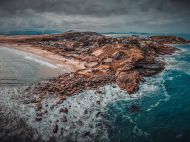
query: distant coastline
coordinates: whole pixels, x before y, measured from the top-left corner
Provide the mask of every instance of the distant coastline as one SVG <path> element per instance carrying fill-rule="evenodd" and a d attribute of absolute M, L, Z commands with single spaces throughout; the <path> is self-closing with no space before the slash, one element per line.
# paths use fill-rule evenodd
<path fill-rule="evenodd" d="M 121 33 L 119 32 L 106 32 L 104 33 L 100 33 L 103 34 L 150 34 L 148 33 L 144 33 L 132 32 Z"/>

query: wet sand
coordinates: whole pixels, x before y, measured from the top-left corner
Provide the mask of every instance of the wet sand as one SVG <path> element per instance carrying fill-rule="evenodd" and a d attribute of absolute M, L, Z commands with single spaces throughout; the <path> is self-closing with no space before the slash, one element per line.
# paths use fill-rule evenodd
<path fill-rule="evenodd" d="M 40 56 L 44 57 L 45 58 L 51 59 L 52 63 L 57 63 L 58 61 L 61 65 L 62 66 L 66 68 L 67 70 L 67 72 L 72 72 L 80 69 L 84 69 L 85 68 L 84 64 L 87 62 L 77 61 L 79 60 L 68 59 L 63 57 L 59 55 L 55 55 L 55 54 L 45 50 L 40 49 L 37 47 L 31 47 L 30 45 L 26 44 L 12 44 L 4 43 L 0 43 L 0 46 L 11 48 L 19 50 L 30 53 Z M 69 65 L 71 66 L 68 66 Z"/>

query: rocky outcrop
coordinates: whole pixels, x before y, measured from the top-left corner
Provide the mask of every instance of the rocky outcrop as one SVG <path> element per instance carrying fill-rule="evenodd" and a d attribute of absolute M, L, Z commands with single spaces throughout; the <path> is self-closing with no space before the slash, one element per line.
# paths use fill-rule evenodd
<path fill-rule="evenodd" d="M 60 118 L 60 121 L 63 122 L 67 122 L 67 119 L 65 115 L 64 117 Z"/>
<path fill-rule="evenodd" d="M 153 50 L 154 50 L 156 54 L 164 55 L 167 54 L 171 55 L 172 54 L 176 51 L 177 51 L 181 50 L 175 47 L 170 46 L 161 44 L 151 45 L 150 43 L 149 47 Z"/>
<path fill-rule="evenodd" d="M 112 69 L 108 71 L 99 73 L 99 74 L 83 75 L 78 72 L 67 74 L 62 75 L 54 79 L 52 79 L 36 88 L 39 90 L 37 91 L 40 95 L 42 99 L 47 91 L 51 94 L 57 94 L 60 100 L 56 104 L 61 104 L 66 98 L 66 97 L 76 93 L 80 93 L 82 90 L 89 89 L 96 89 L 106 84 L 116 81 L 118 85 L 121 89 L 126 89 L 129 94 L 139 91 L 139 81 L 143 82 L 147 81 L 142 76 L 150 76 L 161 72 L 164 68 L 165 63 L 156 59 L 156 57 L 160 55 L 171 54 L 178 50 L 177 48 L 162 44 L 156 42 L 156 44 L 146 44 L 146 46 L 142 47 L 139 46 L 139 42 L 132 43 L 132 47 L 125 47 L 121 49 L 113 46 L 109 46 L 109 50 L 115 51 L 109 55 L 115 60 L 116 64 L 113 64 Z M 102 94 L 103 92 L 97 89 L 96 94 Z M 36 103 L 40 100 L 34 99 L 30 102 Z M 60 110 L 60 112 L 64 112 L 64 110 Z M 182 38 L 178 40 L 183 41 Z M 133 46 L 136 45 L 138 46 Z"/>
<path fill-rule="evenodd" d="M 158 42 L 162 44 L 183 44 L 190 43 L 190 41 L 188 40 L 186 40 L 180 37 L 172 35 L 162 35 L 158 36 L 151 36 L 151 40 L 152 38 L 153 40 Z"/>
<path fill-rule="evenodd" d="M 124 53 L 120 51 L 117 52 L 114 53 L 114 55 L 113 53 L 111 57 L 115 59 L 116 60 L 118 60 Z"/>
<path fill-rule="evenodd" d="M 120 72 L 117 76 L 116 81 L 120 88 L 122 89 L 126 89 L 128 93 L 133 93 L 138 91 L 139 89 L 138 82 L 139 84 L 140 77 L 138 72 L 136 71 L 130 71 L 126 72 Z"/>
<path fill-rule="evenodd" d="M 42 105 L 43 104 L 39 103 L 38 102 L 36 110 L 39 111 L 41 108 L 42 110 Z"/>
<path fill-rule="evenodd" d="M 155 60 L 151 61 L 141 60 L 136 62 L 135 63 L 135 68 L 139 73 L 141 75 L 146 76 L 150 76 L 155 74 L 158 73 L 164 69 L 164 65 L 163 67 L 158 61 Z"/>
<path fill-rule="evenodd" d="M 76 92 L 78 92 L 78 93 L 84 89 L 90 88 L 93 89 L 93 88 L 95 89 L 100 87 L 115 80 L 115 76 L 113 73 L 109 72 L 110 73 L 99 75 L 93 76 L 88 78 L 84 78 L 83 75 L 80 75 L 76 73 L 72 74 L 67 74 L 60 76 L 57 78 L 50 80 L 49 81 L 38 88 L 38 92 L 44 92 L 48 91 L 51 94 L 55 93 L 61 95 L 60 99 L 62 100 L 66 99 L 66 96 L 70 96 L 72 94 Z M 99 93 L 101 93 L 100 91 Z"/>
<path fill-rule="evenodd" d="M 53 130 L 53 133 L 57 133 L 58 129 L 58 125 L 56 123 Z"/>

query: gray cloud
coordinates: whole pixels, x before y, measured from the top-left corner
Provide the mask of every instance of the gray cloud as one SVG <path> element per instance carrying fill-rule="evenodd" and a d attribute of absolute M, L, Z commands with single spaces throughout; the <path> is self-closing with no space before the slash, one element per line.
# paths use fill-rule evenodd
<path fill-rule="evenodd" d="M 190 14 L 190 0 L 159 0 L 155 1 L 149 0 L 94 0 L 0 0 L 0 31 L 19 30 L 25 30 L 29 29 L 34 30 L 46 30 L 50 29 L 67 31 L 71 29 L 82 30 L 89 30 L 101 32 L 111 31 L 122 32 L 126 31 L 153 32 L 163 32 L 166 30 L 170 32 L 185 32 L 190 31 L 190 26 L 189 28 L 190 20 L 189 16 Z"/>

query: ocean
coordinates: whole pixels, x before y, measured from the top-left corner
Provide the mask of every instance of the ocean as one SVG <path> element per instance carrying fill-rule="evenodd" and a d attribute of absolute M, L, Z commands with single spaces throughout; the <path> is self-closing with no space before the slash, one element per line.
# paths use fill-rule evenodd
<path fill-rule="evenodd" d="M 77 141 L 114 142 L 184 142 L 190 142 L 190 80 L 190 44 L 184 45 L 171 45 L 182 49 L 171 55 L 165 55 L 157 58 L 166 62 L 166 69 L 160 73 L 150 77 L 146 77 L 146 82 L 139 85 L 140 89 L 136 94 L 128 95 L 124 90 L 120 90 L 116 83 L 99 88 L 104 94 L 95 95 L 95 90 L 87 90 L 77 95 L 67 98 L 67 100 L 53 109 L 50 106 L 58 101 L 52 97 L 42 101 L 42 104 L 50 104 L 47 108 L 48 113 L 43 116 L 40 122 L 35 121 L 36 114 L 34 104 L 22 104 L 19 98 L 23 99 L 26 95 L 23 90 L 28 86 L 39 81 L 60 75 L 60 71 L 55 72 L 57 69 L 55 65 L 51 64 L 46 60 L 40 57 L 18 51 L 13 51 L 4 47 L 0 47 L 0 115 L 0 141 L 68 141 L 73 142 Z M 53 134 L 52 131 L 56 120 L 64 116 L 59 113 L 59 109 L 64 107 L 69 107 L 69 114 L 64 114 L 67 118 L 66 124 L 60 121 L 57 123 L 59 127 L 57 134 Z M 130 110 L 131 106 L 136 106 L 140 109 L 136 111 Z M 181 35 L 182 38 L 190 39 L 190 35 Z M 90 132 L 89 136 L 83 137 L 84 132 Z M 100 101 L 100 105 L 97 105 L 96 101 Z M 97 112 L 101 113 L 96 117 Z M 112 88 L 114 84 L 117 88 Z"/>

